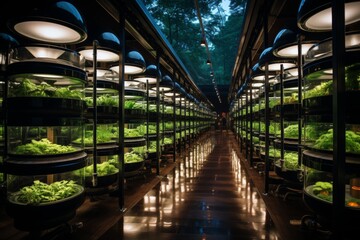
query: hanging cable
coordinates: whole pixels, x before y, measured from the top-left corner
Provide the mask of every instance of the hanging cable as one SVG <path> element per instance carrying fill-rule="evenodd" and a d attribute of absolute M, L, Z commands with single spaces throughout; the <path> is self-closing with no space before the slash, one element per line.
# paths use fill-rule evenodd
<path fill-rule="evenodd" d="M 207 62 L 206 62 L 210 67 L 212 75 L 212 82 L 214 86 L 214 89 L 218 98 L 219 102 L 222 103 L 220 95 L 216 84 L 215 79 L 211 57 L 209 48 L 208 43 L 206 40 L 205 29 L 203 24 L 199 6 L 198 0 L 194 0 L 196 11 L 197 9 L 197 15 L 199 22 L 201 30 L 202 38 L 203 36 L 202 42 L 204 39 L 205 48 L 206 46 L 207 58 Z"/>

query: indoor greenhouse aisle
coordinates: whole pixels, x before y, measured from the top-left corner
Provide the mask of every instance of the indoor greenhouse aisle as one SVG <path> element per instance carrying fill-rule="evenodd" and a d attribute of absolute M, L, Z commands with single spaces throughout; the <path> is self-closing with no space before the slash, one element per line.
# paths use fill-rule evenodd
<path fill-rule="evenodd" d="M 163 239 L 212 239 L 216 240 L 229 239 L 280 239 L 273 227 L 267 213 L 264 203 L 256 190 L 252 185 L 241 166 L 240 161 L 233 147 L 235 139 L 231 131 L 211 131 L 194 143 L 183 153 L 185 157 L 178 161 L 172 171 L 161 179 L 159 183 L 144 196 L 135 206 L 125 213 L 123 217 L 103 235 L 100 239 L 154 239 L 158 240 Z"/>

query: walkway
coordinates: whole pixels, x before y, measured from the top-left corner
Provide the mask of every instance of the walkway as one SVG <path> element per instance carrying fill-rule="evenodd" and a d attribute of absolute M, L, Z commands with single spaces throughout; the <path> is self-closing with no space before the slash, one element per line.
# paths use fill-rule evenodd
<path fill-rule="evenodd" d="M 233 239 L 242 240 L 279 239 L 271 225 L 264 203 L 248 179 L 233 148 L 233 138 L 230 132 L 213 131 L 198 141 L 187 151 L 183 160 L 178 162 L 173 170 L 166 176 L 152 189 L 112 227 L 103 235 L 100 239 L 131 239 L 164 240 L 189 239 L 214 240 Z"/>

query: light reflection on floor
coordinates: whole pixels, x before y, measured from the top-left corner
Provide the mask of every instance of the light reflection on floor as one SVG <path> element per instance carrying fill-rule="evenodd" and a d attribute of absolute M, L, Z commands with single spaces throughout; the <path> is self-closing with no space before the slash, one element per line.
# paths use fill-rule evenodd
<path fill-rule="evenodd" d="M 183 159 L 172 172 L 162 179 L 158 185 L 146 194 L 140 202 L 126 213 L 119 226 L 123 227 L 117 239 L 185 239 L 214 239 L 218 240 L 227 239 L 259 239 L 278 240 L 275 231 L 268 227 L 268 218 L 264 204 L 257 192 L 248 180 L 236 153 L 227 142 L 225 137 L 221 137 L 222 141 L 212 136 L 204 139 L 188 149 Z"/>

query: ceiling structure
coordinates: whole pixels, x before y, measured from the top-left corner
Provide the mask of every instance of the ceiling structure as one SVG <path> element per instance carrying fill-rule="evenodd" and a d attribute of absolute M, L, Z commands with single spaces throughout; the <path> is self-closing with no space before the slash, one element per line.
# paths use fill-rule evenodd
<path fill-rule="evenodd" d="M 119 14 L 116 9 L 122 9 L 127 15 L 127 21 L 131 21 L 131 26 L 127 22 L 126 29 L 130 34 L 126 34 L 126 46 L 132 49 L 137 49 L 143 54 L 148 64 L 155 63 L 155 57 L 157 50 L 161 49 L 164 53 L 161 57 L 161 63 L 169 74 L 176 72 L 176 78 L 193 90 L 192 94 L 200 100 L 205 102 L 210 101 L 217 112 L 226 112 L 244 80 L 246 74 L 257 60 L 265 45 L 270 43 L 281 27 L 288 26 L 290 21 L 296 13 L 300 0 L 291 1 L 275 0 L 271 1 L 263 0 L 252 1 L 244 0 L 140 0 L 133 1 L 120 0 L 97 0 L 93 5 L 99 4 L 110 13 L 113 18 L 117 19 Z M 118 25 L 111 26 L 104 24 L 108 19 L 92 17 L 99 15 L 95 6 L 92 11 L 84 13 L 89 25 L 96 25 L 117 31 Z M 264 44 L 265 39 L 263 27 L 266 14 L 268 28 L 267 38 L 271 40 Z M 18 10 L 16 14 L 22 14 L 32 7 L 33 2 L 26 2 L 23 10 Z M 11 12 L 5 10 L 0 20 L 6 19 Z M 201 40 L 205 36 L 207 47 L 200 46 Z M 78 4 L 90 4 L 90 3 L 77 0 Z M 209 57 L 213 65 L 205 64 Z M 35 0 L 41 2 L 47 0 Z M 12 4 L 16 5 L 16 1 Z"/>
<path fill-rule="evenodd" d="M 227 112 L 229 107 L 228 94 L 235 62 L 240 37 L 242 29 L 243 21 L 246 10 L 247 0 L 143 0 L 144 5 L 152 17 L 154 22 L 163 33 L 183 63 L 194 82 L 213 105 L 217 112 Z M 205 45 L 201 46 L 201 41 L 205 41 Z"/>

